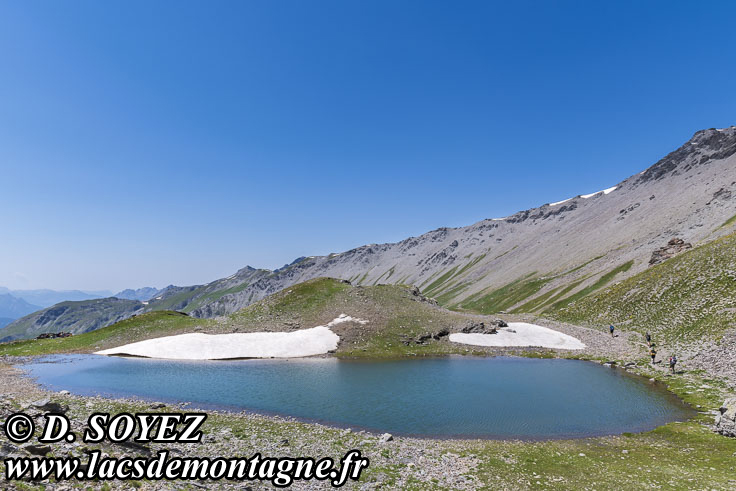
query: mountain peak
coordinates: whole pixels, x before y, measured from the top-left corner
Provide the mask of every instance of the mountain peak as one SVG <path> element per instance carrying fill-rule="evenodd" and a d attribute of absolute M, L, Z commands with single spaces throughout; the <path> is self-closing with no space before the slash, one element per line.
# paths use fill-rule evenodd
<path fill-rule="evenodd" d="M 736 125 L 731 127 L 719 129 L 713 128 L 697 131 L 690 140 L 676 150 L 670 153 L 639 175 L 635 183 L 638 184 L 661 179 L 668 175 L 674 176 L 680 173 L 685 172 L 714 160 L 721 160 L 727 158 L 736 153 Z"/>

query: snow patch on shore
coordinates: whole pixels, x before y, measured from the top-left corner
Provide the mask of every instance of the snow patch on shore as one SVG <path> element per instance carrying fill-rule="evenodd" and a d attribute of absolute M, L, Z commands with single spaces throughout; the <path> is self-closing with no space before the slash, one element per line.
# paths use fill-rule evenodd
<path fill-rule="evenodd" d="M 267 332 L 216 334 L 192 333 L 151 339 L 96 352 L 100 355 L 123 355 L 153 358 L 184 360 L 211 360 L 241 358 L 282 358 L 303 357 L 324 354 L 336 349 L 340 339 L 330 328 L 336 325 L 347 322 L 367 323 L 369 321 L 342 314 L 325 325 L 289 332 Z"/>
<path fill-rule="evenodd" d="M 497 347 L 538 347 L 575 350 L 586 348 L 585 344 L 573 337 L 545 327 L 527 323 L 509 323 L 509 327 L 499 329 L 497 334 L 461 333 L 455 333 L 448 336 L 451 342 L 478 346 Z"/>

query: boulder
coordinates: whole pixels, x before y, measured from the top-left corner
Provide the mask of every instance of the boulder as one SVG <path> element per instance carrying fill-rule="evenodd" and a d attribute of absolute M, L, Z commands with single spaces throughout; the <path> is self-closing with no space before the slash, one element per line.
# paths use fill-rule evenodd
<path fill-rule="evenodd" d="M 423 344 L 427 341 L 432 338 L 432 335 L 428 333 L 424 333 L 426 334 L 419 335 L 416 340 L 416 344 Z"/>
<path fill-rule="evenodd" d="M 33 407 L 46 412 L 57 413 L 66 413 L 68 407 L 56 402 L 51 401 L 48 399 L 42 399 L 31 403 L 31 407 Z"/>
<path fill-rule="evenodd" d="M 408 289 L 412 296 L 416 297 L 414 300 L 431 304 L 432 305 L 438 305 L 436 300 L 432 298 L 427 297 L 423 295 L 418 287 L 414 286 Z"/>
<path fill-rule="evenodd" d="M 22 447 L 23 451 L 24 450 L 32 455 L 40 456 L 44 456 L 50 452 L 51 452 L 51 447 L 48 445 L 33 444 L 29 444 Z"/>
<path fill-rule="evenodd" d="M 659 263 L 676 255 L 685 250 L 692 248 L 692 244 L 684 242 L 681 238 L 674 238 L 667 242 L 667 245 L 658 249 L 653 252 L 649 262 L 649 266 Z"/>
<path fill-rule="evenodd" d="M 715 418 L 715 431 L 725 436 L 732 437 L 736 437 L 736 397 L 731 397 L 724 402 Z"/>
<path fill-rule="evenodd" d="M 485 322 L 471 322 L 462 328 L 462 333 L 497 334 L 497 328 L 493 325 L 486 326 Z"/>
<path fill-rule="evenodd" d="M 9 443 L 4 442 L 0 443 L 0 457 L 7 457 L 17 452 L 18 452 L 18 447 L 10 443 Z"/>
<path fill-rule="evenodd" d="M 393 440 L 393 436 L 389 433 L 383 433 L 379 439 L 379 443 L 386 443 Z"/>
<path fill-rule="evenodd" d="M 440 340 L 440 339 L 449 335 L 450 333 L 449 329 L 445 328 L 442 328 L 441 330 L 435 333 L 434 333 L 432 337 L 436 340 Z"/>

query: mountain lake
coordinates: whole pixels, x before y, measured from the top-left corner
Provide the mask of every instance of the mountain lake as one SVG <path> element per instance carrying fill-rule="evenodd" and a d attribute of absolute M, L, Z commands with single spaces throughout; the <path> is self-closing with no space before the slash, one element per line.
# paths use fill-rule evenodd
<path fill-rule="evenodd" d="M 87 396 L 130 397 L 173 403 L 190 402 L 192 408 L 233 410 L 285 416 L 342 427 L 422 437 L 515 439 L 530 440 L 586 437 L 646 431 L 668 422 L 686 420 L 695 412 L 660 385 L 618 369 L 579 360 L 518 358 L 512 357 L 479 358 L 458 356 L 415 360 L 376 361 L 346 361 L 330 358 L 188 362 L 89 355 L 54 355 L 37 359 L 21 367 L 44 387 Z"/>

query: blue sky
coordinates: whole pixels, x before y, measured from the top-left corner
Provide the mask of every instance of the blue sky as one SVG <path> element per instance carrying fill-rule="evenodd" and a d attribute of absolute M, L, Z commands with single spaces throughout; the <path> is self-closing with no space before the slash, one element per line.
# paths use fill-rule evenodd
<path fill-rule="evenodd" d="M 650 165 L 703 128 L 736 125 L 736 64 L 733 47 L 734 2 L 592 2 L 268 1 L 168 2 L 28 1 L 0 1 L 0 285 L 14 288 L 101 289 L 202 283 L 230 274 L 244 265 L 275 268 L 299 256 L 337 252 L 367 243 L 395 241 L 442 226 L 460 226 L 610 186 Z"/>

